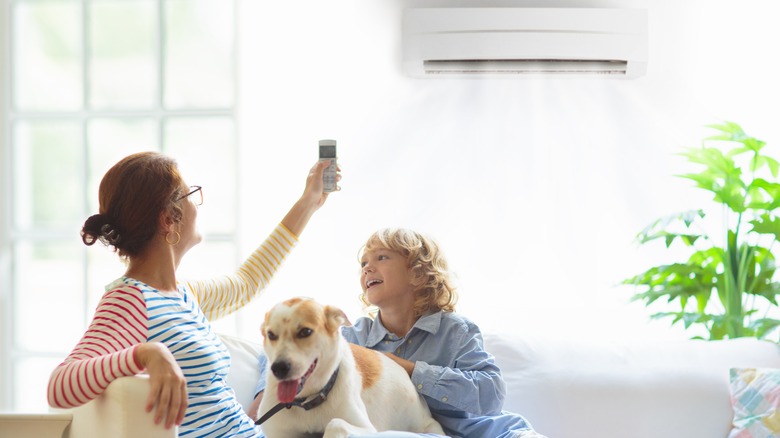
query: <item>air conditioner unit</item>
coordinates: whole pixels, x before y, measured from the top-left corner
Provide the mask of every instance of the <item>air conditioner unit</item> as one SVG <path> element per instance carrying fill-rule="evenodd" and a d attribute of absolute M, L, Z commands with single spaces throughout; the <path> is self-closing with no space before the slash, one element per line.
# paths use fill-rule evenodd
<path fill-rule="evenodd" d="M 645 74 L 647 65 L 647 12 L 641 9 L 563 8 L 477 8 L 427 8 L 405 9 L 403 19 L 403 67 L 406 73 L 414 77 L 463 77 L 590 76 L 617 78 L 635 78 Z"/>

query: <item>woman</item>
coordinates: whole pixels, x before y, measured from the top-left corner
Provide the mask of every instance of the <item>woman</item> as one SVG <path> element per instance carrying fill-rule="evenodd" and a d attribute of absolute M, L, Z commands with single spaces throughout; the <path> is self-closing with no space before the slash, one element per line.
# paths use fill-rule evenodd
<path fill-rule="evenodd" d="M 176 270 L 183 256 L 203 238 L 196 228 L 197 208 L 202 202 L 202 188 L 185 184 L 174 160 L 159 153 L 145 152 L 128 156 L 112 167 L 101 181 L 99 192 L 99 213 L 88 218 L 82 230 L 82 240 L 89 246 L 99 240 L 114 249 L 127 265 L 126 274 L 108 286 L 86 333 L 63 363 L 50 376 L 48 395 L 50 406 L 62 408 L 76 407 L 97 397 L 114 379 L 146 371 L 150 376 L 151 389 L 146 407 L 147 412 L 154 410 L 154 420 L 168 428 L 178 424 L 180 436 L 261 436 L 236 400 L 233 391 L 224 381 L 231 363 L 227 350 L 212 330 L 208 319 L 221 317 L 240 308 L 261 292 L 294 245 L 313 213 L 323 205 L 328 195 L 323 192 L 322 172 L 330 163 L 318 162 L 308 175 L 304 192 L 273 232 L 233 275 L 207 281 L 180 283 L 176 277 Z"/>

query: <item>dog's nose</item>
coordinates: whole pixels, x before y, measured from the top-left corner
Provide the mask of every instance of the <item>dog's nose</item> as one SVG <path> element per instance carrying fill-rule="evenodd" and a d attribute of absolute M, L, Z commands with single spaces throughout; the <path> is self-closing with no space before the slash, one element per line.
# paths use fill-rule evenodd
<path fill-rule="evenodd" d="M 271 370 L 275 377 L 279 379 L 283 379 L 287 377 L 290 372 L 291 368 L 291 363 L 284 361 L 277 361 L 272 364 Z"/>

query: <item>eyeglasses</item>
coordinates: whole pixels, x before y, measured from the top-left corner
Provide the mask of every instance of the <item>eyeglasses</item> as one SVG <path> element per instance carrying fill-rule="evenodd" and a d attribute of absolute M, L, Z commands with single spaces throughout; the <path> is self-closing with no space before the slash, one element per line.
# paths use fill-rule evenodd
<path fill-rule="evenodd" d="M 203 201 L 203 194 L 201 186 L 190 186 L 191 191 L 184 195 L 176 199 L 175 202 L 184 199 L 188 197 L 193 196 L 191 200 L 197 206 L 202 205 Z"/>

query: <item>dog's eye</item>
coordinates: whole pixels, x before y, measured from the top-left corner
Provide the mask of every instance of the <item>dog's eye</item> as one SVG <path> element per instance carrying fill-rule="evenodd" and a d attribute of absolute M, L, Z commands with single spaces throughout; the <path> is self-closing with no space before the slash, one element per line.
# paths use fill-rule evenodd
<path fill-rule="evenodd" d="M 269 330 L 266 335 L 269 340 L 273 341 L 278 339 L 278 335 L 277 335 L 273 332 Z"/>
<path fill-rule="evenodd" d="M 313 330 L 309 328 L 303 328 L 299 330 L 298 335 L 299 338 L 305 338 L 309 336 L 313 333 Z"/>

